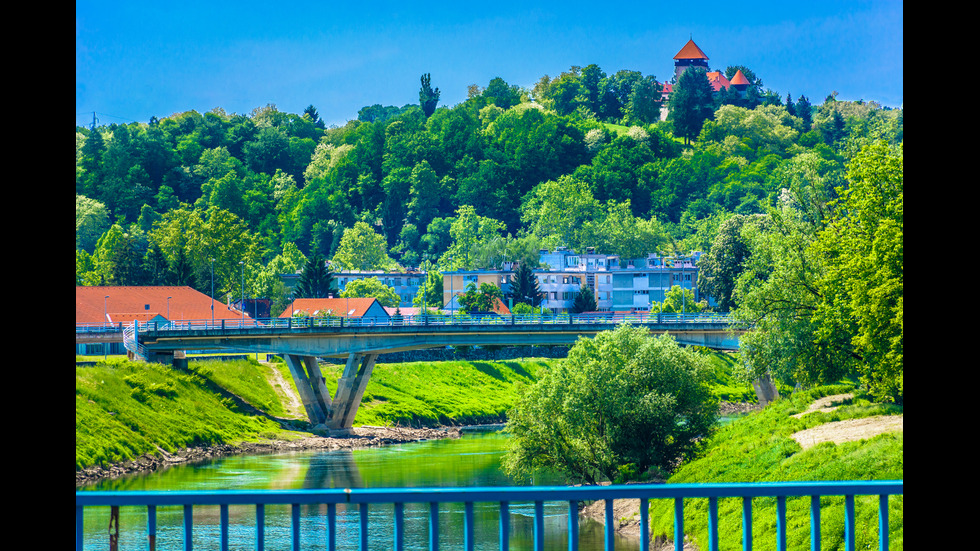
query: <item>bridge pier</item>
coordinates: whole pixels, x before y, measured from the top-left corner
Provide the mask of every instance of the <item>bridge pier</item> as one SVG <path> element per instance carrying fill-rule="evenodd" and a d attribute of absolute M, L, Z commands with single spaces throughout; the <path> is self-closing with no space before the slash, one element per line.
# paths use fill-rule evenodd
<path fill-rule="evenodd" d="M 338 385 L 334 400 L 334 408 L 328 422 L 328 427 L 332 434 L 338 434 L 349 433 L 377 358 L 378 353 L 350 353 L 342 375 L 338 381 Z"/>
<path fill-rule="evenodd" d="M 287 354 L 284 357 L 292 375 L 311 423 L 314 427 L 325 426 L 331 413 L 332 403 L 329 393 L 325 386 L 323 377 L 320 371 L 316 357 Z"/>
<path fill-rule="evenodd" d="M 350 433 L 354 419 L 374 367 L 378 354 L 350 353 L 342 375 L 338 382 L 337 390 L 332 400 L 327 389 L 316 358 L 312 356 L 289 354 L 283 355 L 293 377 L 310 421 L 315 429 L 328 430 L 331 435 L 341 435 Z"/>

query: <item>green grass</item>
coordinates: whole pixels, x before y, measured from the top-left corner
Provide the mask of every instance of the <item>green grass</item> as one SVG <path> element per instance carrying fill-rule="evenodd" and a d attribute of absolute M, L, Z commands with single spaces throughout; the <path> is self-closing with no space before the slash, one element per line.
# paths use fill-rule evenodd
<path fill-rule="evenodd" d="M 434 426 L 501 422 L 506 420 L 506 413 L 515 403 L 522 385 L 534 383 L 538 371 L 555 361 L 539 359 L 519 361 L 461 361 L 376 364 L 354 422 L 354 426 L 369 425 Z M 337 379 L 341 375 L 343 366 L 321 366 L 330 393 L 335 393 Z"/>
<path fill-rule="evenodd" d="M 858 399 L 834 412 L 810 414 L 801 419 L 791 417 L 817 398 L 850 390 L 847 386 L 831 386 L 800 393 L 723 427 L 713 436 L 701 457 L 682 466 L 669 478 L 668 483 L 852 480 L 878 480 L 903 479 L 903 433 L 882 434 L 868 440 L 841 444 L 823 443 L 804 451 L 791 436 L 795 432 L 827 422 L 876 415 L 901 413 L 901 407 L 873 404 Z M 776 516 L 774 499 L 755 499 L 753 503 L 753 549 L 775 549 Z M 843 498 L 821 498 L 822 549 L 843 549 Z M 788 549 L 809 548 L 809 498 L 789 498 L 787 502 Z M 719 500 L 719 532 L 722 541 L 721 549 L 741 549 L 741 499 Z M 877 545 L 877 496 L 857 498 L 857 524 L 867 529 L 860 530 L 857 539 L 858 549 Z M 684 500 L 685 531 L 704 549 L 707 545 L 707 500 Z M 651 505 L 651 523 L 655 535 L 673 536 L 673 503 L 656 502 Z M 901 549 L 903 544 L 903 496 L 892 496 L 889 501 L 892 548 Z"/>
<path fill-rule="evenodd" d="M 698 347 L 698 351 L 706 358 L 714 373 L 714 379 L 712 383 L 713 394 L 721 401 L 739 403 L 744 402 L 757 403 L 757 397 L 754 390 L 750 384 L 739 382 L 732 375 L 734 367 L 739 360 L 734 354 L 714 351 L 706 348 Z"/>
<path fill-rule="evenodd" d="M 270 384 L 268 373 L 273 368 L 250 360 L 235 360 L 231 361 L 213 360 L 207 360 L 198 362 L 189 361 L 189 369 L 241 398 L 254 407 L 272 416 L 282 417 L 286 412 L 281 402 L 280 396 Z"/>
<path fill-rule="evenodd" d="M 109 361 L 90 367 L 76 367 L 76 469 L 94 465 L 130 460 L 147 453 L 156 453 L 158 447 L 170 453 L 185 447 L 208 444 L 235 443 L 256 438 L 260 434 L 274 433 L 280 429 L 275 422 L 262 415 L 247 411 L 233 398 L 216 391 L 210 380 L 194 372 L 182 372 L 160 364 L 123 361 Z"/>

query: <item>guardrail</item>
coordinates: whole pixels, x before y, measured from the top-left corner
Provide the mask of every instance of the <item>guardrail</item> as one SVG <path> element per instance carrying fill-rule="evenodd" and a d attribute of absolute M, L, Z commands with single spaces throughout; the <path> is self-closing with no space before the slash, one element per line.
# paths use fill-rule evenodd
<path fill-rule="evenodd" d="M 307 317 L 206 320 L 176 320 L 165 322 L 135 322 L 138 332 L 151 331 L 157 332 L 166 331 L 249 329 L 300 329 L 320 327 L 381 327 L 465 325 L 508 325 L 607 324 L 611 326 L 623 323 L 662 324 L 729 324 L 734 321 L 726 314 L 706 313 L 688 314 L 637 313 L 633 314 L 586 314 L 514 315 L 476 314 L 393 316 L 389 318 L 348 318 L 332 316 L 322 317 Z M 117 326 L 96 326 L 85 324 L 76 324 L 76 332 L 119 331 Z"/>
<path fill-rule="evenodd" d="M 510 529 L 509 503 L 534 502 L 534 549 L 544 549 L 544 502 L 568 502 L 569 550 L 577 550 L 578 502 L 605 500 L 605 548 L 611 551 L 613 543 L 613 499 L 640 499 L 641 549 L 647 549 L 649 544 L 648 504 L 650 499 L 672 499 L 674 503 L 674 534 L 684 534 L 684 499 L 708 498 L 709 549 L 718 550 L 718 498 L 742 498 L 743 549 L 752 550 L 752 498 L 775 498 L 777 510 L 777 549 L 786 550 L 786 499 L 792 497 L 810 498 L 811 549 L 820 549 L 820 498 L 824 496 L 844 496 L 845 520 L 845 549 L 855 550 L 855 495 L 878 495 L 878 514 L 879 550 L 888 550 L 888 495 L 903 495 L 904 481 L 797 482 L 700 484 L 653 484 L 610 486 L 459 488 L 353 489 L 242 491 L 76 492 L 76 550 L 83 551 L 84 511 L 86 507 L 109 506 L 118 529 L 118 507 L 147 507 L 148 546 L 154 549 L 156 530 L 156 508 L 160 506 L 184 506 L 183 532 L 185 549 L 191 549 L 194 524 L 193 508 L 197 506 L 217 506 L 219 510 L 219 542 L 221 550 L 229 547 L 229 507 L 235 505 L 256 506 L 256 545 L 259 550 L 264 548 L 264 512 L 267 505 L 289 505 L 291 509 L 291 548 L 298 551 L 301 542 L 300 505 L 327 505 L 328 546 L 331 551 L 336 548 L 337 525 L 336 504 L 356 504 L 359 512 L 359 550 L 368 550 L 369 506 L 388 505 L 393 507 L 394 519 L 391 549 L 403 549 L 405 532 L 404 503 L 429 503 L 429 549 L 438 549 L 438 509 L 440 503 L 463 503 L 465 507 L 463 537 L 466 551 L 474 548 L 474 503 L 500 503 L 499 544 L 501 550 L 508 550 Z M 683 537 L 675 537 L 675 550 L 683 549 Z"/>

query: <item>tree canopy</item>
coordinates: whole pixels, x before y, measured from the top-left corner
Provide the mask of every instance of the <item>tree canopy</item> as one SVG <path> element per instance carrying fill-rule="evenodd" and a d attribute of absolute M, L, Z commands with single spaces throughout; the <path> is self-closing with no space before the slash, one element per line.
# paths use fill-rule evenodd
<path fill-rule="evenodd" d="M 560 246 L 626 256 L 703 252 L 706 291 L 757 328 L 745 341 L 746 372 L 766 371 L 801 385 L 855 373 L 876 393 L 902 399 L 902 177 L 903 111 L 865 100 L 841 101 L 831 92 L 821 104 L 800 95 L 761 90 L 761 76 L 739 67 L 754 84 L 746 97 L 711 90 L 704 74 L 690 69 L 674 84 L 666 120 L 655 117 L 658 80 L 636 70 L 601 68 L 594 64 L 545 75 L 527 89 L 498 77 L 471 87 L 467 99 L 456 105 L 438 105 L 440 92 L 425 73 L 418 94 L 398 107 L 367 101 L 354 120 L 326 128 L 312 104 L 296 115 L 269 104 L 244 113 L 186 111 L 135 123 L 76 127 L 76 284 L 188 285 L 219 298 L 244 294 L 284 300 L 285 290 L 275 282 L 317 253 L 336 270 L 391 270 L 425 265 L 436 271 L 537 263 L 537 250 Z M 764 221 L 736 228 L 724 223 L 737 217 Z"/>
<path fill-rule="evenodd" d="M 641 478 L 650 472 L 667 473 L 679 460 L 696 451 L 698 440 L 709 434 L 717 413 L 717 403 L 708 386 L 709 370 L 701 357 L 689 349 L 680 347 L 670 336 L 652 337 L 647 329 L 622 325 L 614 330 L 600 333 L 594 338 L 582 338 L 570 349 L 567 359 L 549 368 L 528 390 L 509 413 L 507 427 L 512 436 L 512 444 L 504 459 L 503 466 L 512 476 L 527 479 L 539 468 L 549 468 L 561 473 L 571 481 L 595 484 L 599 482 Z"/>

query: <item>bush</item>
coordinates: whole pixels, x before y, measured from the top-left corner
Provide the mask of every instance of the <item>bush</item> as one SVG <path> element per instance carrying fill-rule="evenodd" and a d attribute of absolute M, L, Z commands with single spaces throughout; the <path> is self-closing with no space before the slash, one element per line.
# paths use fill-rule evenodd
<path fill-rule="evenodd" d="M 511 448 L 504 459 L 504 468 L 515 478 L 526 479 L 538 468 L 552 468 L 573 480 L 594 483 L 600 481 L 643 477 L 651 468 L 669 472 L 680 460 L 696 451 L 698 441 L 709 434 L 717 416 L 717 402 L 708 386 L 713 374 L 703 358 L 693 351 L 682 348 L 668 335 L 652 338 L 647 329 L 623 325 L 612 331 L 600 333 L 593 339 L 580 339 L 570 351 L 567 359 L 547 370 L 521 398 L 510 414 L 508 429 L 513 435 Z"/>

